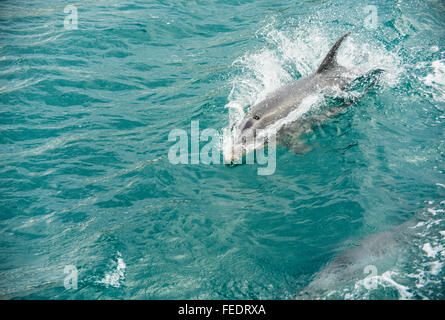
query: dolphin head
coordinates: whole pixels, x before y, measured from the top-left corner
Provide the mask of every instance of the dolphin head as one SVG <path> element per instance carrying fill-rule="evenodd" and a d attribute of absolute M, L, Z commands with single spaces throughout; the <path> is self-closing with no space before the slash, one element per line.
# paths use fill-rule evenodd
<path fill-rule="evenodd" d="M 233 162 L 234 160 L 242 158 L 242 156 L 253 151 L 257 148 L 255 141 L 257 135 L 263 131 L 267 125 L 267 123 L 260 113 L 256 112 L 257 113 L 248 113 L 239 124 L 234 127 L 231 134 L 231 141 L 230 145 L 231 149 L 230 151 L 224 153 L 224 157 L 226 162 Z"/>

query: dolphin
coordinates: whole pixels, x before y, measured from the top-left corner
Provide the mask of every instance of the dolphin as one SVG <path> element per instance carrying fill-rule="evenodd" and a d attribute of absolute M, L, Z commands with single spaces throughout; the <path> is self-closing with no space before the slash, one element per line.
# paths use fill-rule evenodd
<path fill-rule="evenodd" d="M 296 298 L 299 299 L 310 299 L 327 298 L 329 294 L 368 277 L 381 275 L 392 268 L 398 263 L 402 262 L 411 245 L 415 240 L 416 235 L 422 234 L 429 225 L 424 222 L 425 218 L 415 216 L 407 221 L 389 230 L 370 235 L 360 241 L 350 248 L 337 255 L 322 268 L 315 276 L 309 284 L 300 291 Z"/>
<path fill-rule="evenodd" d="M 395 232 L 387 231 L 369 237 L 363 240 L 356 246 L 338 255 L 316 274 L 315 278 L 297 295 L 296 299 L 313 299 L 327 297 L 331 291 L 336 290 L 350 284 L 367 277 L 367 273 L 374 269 L 374 275 L 381 274 L 395 264 L 401 255 L 402 245 L 402 235 Z"/>
<path fill-rule="evenodd" d="M 255 140 L 257 133 L 273 129 L 278 143 L 298 154 L 303 154 L 310 151 L 312 147 L 306 145 L 298 139 L 301 135 L 309 133 L 315 124 L 320 125 L 327 119 L 341 112 L 340 111 L 357 100 L 344 101 L 339 107 L 332 107 L 323 113 L 303 120 L 302 119 L 288 123 L 284 121 L 291 113 L 306 113 L 309 104 L 313 103 L 315 95 L 330 88 L 337 88 L 344 90 L 368 78 L 375 80 L 382 70 L 374 70 L 374 72 L 357 77 L 355 70 L 350 70 L 338 64 L 336 60 L 337 53 L 341 45 L 350 33 L 348 32 L 338 39 L 326 55 L 316 72 L 306 77 L 297 80 L 274 91 L 262 101 L 250 108 L 238 125 L 231 129 L 230 148 L 224 149 L 224 159 L 226 163 L 232 163 L 246 154 L 258 148 Z M 267 145 L 267 135 L 264 141 Z"/>

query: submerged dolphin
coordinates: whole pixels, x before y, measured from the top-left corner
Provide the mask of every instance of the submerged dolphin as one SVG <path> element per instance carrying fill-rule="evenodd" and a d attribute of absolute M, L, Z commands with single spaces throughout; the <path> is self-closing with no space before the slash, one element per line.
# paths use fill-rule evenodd
<path fill-rule="evenodd" d="M 417 216 L 405 222 L 387 231 L 384 231 L 367 237 L 351 248 L 338 255 L 328 263 L 318 272 L 313 280 L 298 294 L 297 299 L 308 299 L 327 298 L 329 294 L 343 288 L 367 277 L 380 275 L 389 270 L 401 260 L 418 233 L 424 228 Z"/>
<path fill-rule="evenodd" d="M 337 87 L 343 90 L 356 80 L 359 79 L 353 76 L 354 72 L 339 65 L 336 61 L 336 55 L 341 44 L 350 33 L 346 33 L 334 44 L 315 73 L 306 77 L 297 80 L 275 91 L 264 100 L 250 108 L 248 112 L 238 126 L 236 126 L 232 133 L 231 149 L 229 153 L 225 149 L 224 156 L 225 161 L 229 163 L 256 149 L 257 147 L 254 140 L 257 133 L 270 127 L 275 126 L 293 112 L 305 107 L 311 98 L 315 94 L 332 87 Z M 318 123 L 331 116 L 340 112 L 341 108 L 331 108 L 322 114 L 303 121 L 297 121 L 290 125 L 284 125 L 276 129 L 277 138 L 279 143 L 297 153 L 305 153 L 310 147 L 298 141 L 298 137 L 305 133 L 309 132 L 314 122 Z M 351 103 L 352 101 L 342 105 L 342 107 Z"/>

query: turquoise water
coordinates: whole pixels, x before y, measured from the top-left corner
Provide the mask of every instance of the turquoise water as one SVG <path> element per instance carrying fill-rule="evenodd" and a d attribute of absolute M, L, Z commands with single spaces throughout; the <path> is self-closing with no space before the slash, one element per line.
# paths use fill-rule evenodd
<path fill-rule="evenodd" d="M 305 298 L 376 299 L 444 299 L 445 193 L 444 157 L 445 147 L 445 7 L 442 1 L 227 1 L 34 1 L 0 1 L 0 299 L 286 299 Z M 200 127 L 221 130 L 229 125 L 231 110 L 245 110 L 277 88 L 314 71 L 331 45 L 348 30 L 351 35 L 339 52 L 338 63 L 351 67 L 386 70 L 380 83 L 355 104 L 303 138 L 315 149 L 301 156 L 278 147 L 275 173 L 263 176 L 257 174 L 258 165 L 174 165 L 168 160 L 169 134 L 174 128 L 190 131 L 191 120 L 199 120 Z M 74 5 L 78 11 L 77 30 L 65 29 L 66 5 Z M 66 265 L 77 269 L 77 288 L 66 286 Z M 375 8 L 377 21 L 369 18 Z"/>

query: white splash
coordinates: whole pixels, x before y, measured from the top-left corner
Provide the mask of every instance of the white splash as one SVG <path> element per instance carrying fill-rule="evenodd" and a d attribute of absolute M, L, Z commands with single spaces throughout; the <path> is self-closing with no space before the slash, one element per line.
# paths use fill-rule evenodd
<path fill-rule="evenodd" d="M 374 276 L 369 276 L 364 279 L 358 281 L 355 285 L 354 289 L 355 293 L 365 290 L 363 298 L 369 298 L 369 293 L 373 290 L 377 290 L 379 287 L 396 289 L 398 293 L 401 300 L 407 300 L 412 298 L 413 294 L 408 287 L 403 285 L 399 283 L 392 278 L 398 276 L 398 273 L 394 271 L 387 271 L 382 274 Z M 351 295 L 347 298 L 354 298 L 356 295 Z"/>
<path fill-rule="evenodd" d="M 432 93 L 433 97 L 436 101 L 445 102 L 445 60 L 436 60 L 431 63 L 432 72 L 427 75 L 421 79 L 425 84 L 433 89 Z"/>
<path fill-rule="evenodd" d="M 108 273 L 106 273 L 104 278 L 97 282 L 103 284 L 108 287 L 109 286 L 117 288 L 120 287 L 121 283 L 125 280 L 125 273 L 126 265 L 124 261 L 120 252 L 117 252 L 118 256 L 117 261 L 114 261 L 113 264 L 116 265 L 116 268 Z"/>
<path fill-rule="evenodd" d="M 255 52 L 250 52 L 235 60 L 233 65 L 241 71 L 239 75 L 234 76 L 231 82 L 232 88 L 228 97 L 228 102 L 225 107 L 229 109 L 229 130 L 224 131 L 222 150 L 231 150 L 233 130 L 242 120 L 248 108 L 263 100 L 274 91 L 298 78 L 307 76 L 314 72 L 336 39 L 333 39 L 329 32 L 316 25 L 305 26 L 304 30 L 290 27 L 287 31 L 277 30 L 271 22 L 257 33 L 266 41 L 264 47 Z M 337 60 L 340 64 L 348 68 L 357 70 L 361 73 L 380 68 L 385 70 L 382 80 L 385 84 L 392 87 L 396 85 L 403 70 L 400 66 L 400 59 L 396 54 L 389 52 L 377 44 L 372 45 L 360 42 L 355 35 L 350 35 L 340 49 Z M 310 96 L 307 101 L 303 101 L 298 111 L 291 114 L 274 127 L 281 126 L 294 121 L 319 105 L 321 101 L 320 97 Z"/>

